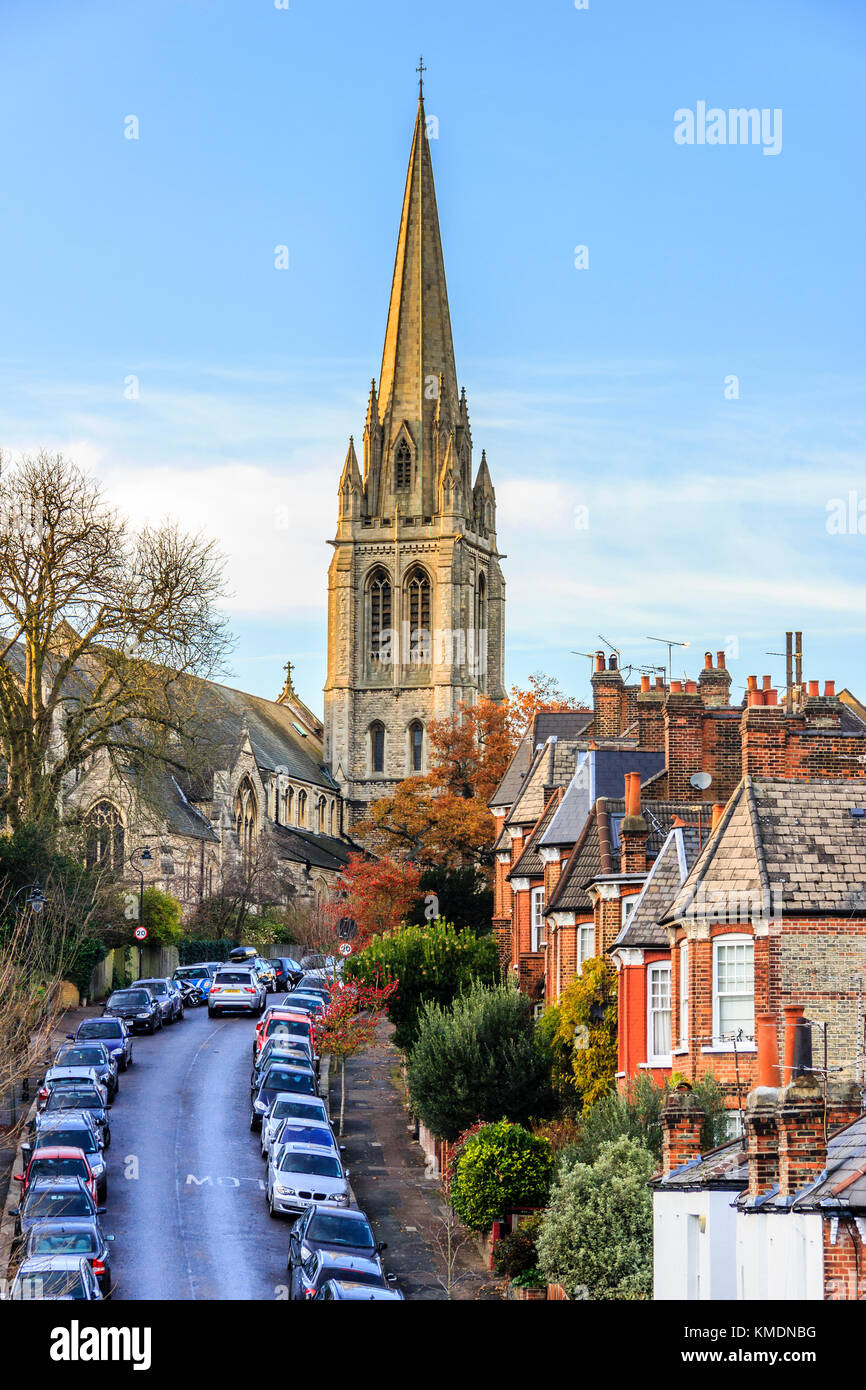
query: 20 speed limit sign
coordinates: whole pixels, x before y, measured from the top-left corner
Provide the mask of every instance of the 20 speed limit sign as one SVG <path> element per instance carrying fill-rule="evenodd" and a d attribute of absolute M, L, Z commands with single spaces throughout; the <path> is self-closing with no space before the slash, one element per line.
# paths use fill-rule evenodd
<path fill-rule="evenodd" d="M 352 952 L 352 944 L 348 941 L 344 941 L 339 943 L 339 953 L 343 956 L 349 956 Z"/>
<path fill-rule="evenodd" d="M 135 927 L 134 934 L 137 941 L 144 941 L 147 937 L 148 933 L 146 927 L 142 926 Z"/>

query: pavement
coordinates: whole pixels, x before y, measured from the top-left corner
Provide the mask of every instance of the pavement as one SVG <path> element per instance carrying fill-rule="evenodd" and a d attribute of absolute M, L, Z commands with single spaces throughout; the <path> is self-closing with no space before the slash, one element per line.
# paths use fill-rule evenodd
<path fill-rule="evenodd" d="M 443 1242 L 445 1206 L 439 1181 L 432 1176 L 425 1154 L 416 1140 L 404 1101 L 400 1071 L 401 1052 L 390 1041 L 394 1028 L 385 1021 L 378 1026 L 376 1043 L 347 1061 L 345 1125 L 341 1140 L 357 1204 L 366 1212 L 377 1238 L 389 1244 L 384 1259 L 387 1268 L 397 1275 L 398 1286 L 409 1300 L 445 1300 Z M 456 1259 L 455 1300 L 502 1300 L 503 1285 L 489 1272 L 474 1240 L 462 1233 L 463 1242 Z M 339 1072 L 334 1070 L 331 1085 L 331 1114 L 339 1115 Z"/>

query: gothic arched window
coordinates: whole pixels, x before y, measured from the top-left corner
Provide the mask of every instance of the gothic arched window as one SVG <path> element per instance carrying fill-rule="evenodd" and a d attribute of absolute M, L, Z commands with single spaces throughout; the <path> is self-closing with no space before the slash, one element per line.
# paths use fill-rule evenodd
<path fill-rule="evenodd" d="M 258 807 L 256 794 L 249 777 L 244 777 L 238 787 L 234 801 L 235 824 L 239 845 L 244 862 L 248 864 L 251 857 L 258 831 Z"/>
<path fill-rule="evenodd" d="M 407 575 L 405 585 L 405 604 L 404 613 L 409 625 L 409 661 L 414 664 L 429 663 L 431 642 L 430 627 L 431 599 L 431 587 L 429 577 L 420 566 L 414 566 Z"/>
<path fill-rule="evenodd" d="M 328 822 L 328 832 L 332 837 L 334 833 L 335 811 L 335 802 L 332 800 L 329 805 Z"/>
<path fill-rule="evenodd" d="M 286 791 L 284 797 L 284 823 L 289 826 L 292 822 L 294 807 L 294 789 L 290 786 Z"/>
<path fill-rule="evenodd" d="M 478 635 L 477 641 L 483 641 L 481 634 L 486 633 L 487 627 L 487 596 L 486 579 L 484 573 L 479 573 L 476 595 L 476 627 Z"/>
<path fill-rule="evenodd" d="M 423 725 L 418 721 L 413 721 L 409 726 L 409 752 L 410 770 L 414 773 L 422 772 L 423 750 Z"/>
<path fill-rule="evenodd" d="M 326 803 L 324 797 L 320 797 L 318 805 L 318 831 L 323 834 L 325 833 L 326 823 Z"/>
<path fill-rule="evenodd" d="M 374 570 L 370 576 L 368 582 L 369 631 L 370 638 L 369 649 L 370 662 L 376 667 L 390 660 L 390 654 L 392 607 L 392 592 L 390 579 L 386 571 L 381 567 Z"/>
<path fill-rule="evenodd" d="M 412 478 L 412 458 L 411 451 L 405 439 L 400 442 L 395 452 L 394 461 L 394 485 L 395 491 L 406 491 L 410 489 Z"/>
<path fill-rule="evenodd" d="M 377 721 L 370 726 L 369 734 L 370 738 L 370 761 L 371 769 L 374 774 L 382 773 L 384 769 L 385 735 L 385 727 L 381 722 Z"/>
<path fill-rule="evenodd" d="M 119 809 L 108 800 L 100 800 L 92 806 L 85 819 L 87 834 L 85 861 L 87 867 L 102 867 L 117 873 L 122 872 L 124 863 L 124 828 Z"/>
<path fill-rule="evenodd" d="M 306 827 L 307 811 L 307 793 L 303 790 L 298 792 L 297 805 L 297 822 L 299 826 Z"/>

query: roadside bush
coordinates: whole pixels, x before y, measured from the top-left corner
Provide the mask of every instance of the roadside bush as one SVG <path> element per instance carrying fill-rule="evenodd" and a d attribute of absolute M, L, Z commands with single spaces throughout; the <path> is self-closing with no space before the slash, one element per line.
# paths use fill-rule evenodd
<path fill-rule="evenodd" d="M 581 1285 L 590 1299 L 650 1298 L 652 1283 L 652 1197 L 647 1183 L 655 1168 L 653 1157 L 642 1143 L 622 1136 L 614 1142 L 602 1144 L 595 1165 L 562 1161 L 537 1238 L 539 1267 L 549 1280 L 561 1283 L 572 1297 Z"/>
<path fill-rule="evenodd" d="M 154 887 L 145 887 L 142 903 L 143 923 L 148 932 L 147 945 L 170 946 L 175 945 L 181 938 L 182 904 L 170 895 Z"/>
<path fill-rule="evenodd" d="M 453 1161 L 450 1191 L 452 1204 L 460 1221 L 470 1229 L 477 1231 L 489 1230 L 493 1221 L 513 1207 L 540 1205 L 546 1200 L 552 1168 L 552 1157 L 547 1141 L 536 1138 L 520 1125 L 502 1121 L 482 1127 L 468 1137 Z"/>
<path fill-rule="evenodd" d="M 407 926 L 385 936 L 374 936 L 363 950 L 346 960 L 345 978 L 378 987 L 396 979 L 400 988 L 388 1006 L 389 1017 L 395 1025 L 394 1041 L 400 1048 L 409 1049 L 415 1042 L 421 1014 L 427 1004 L 433 1003 L 446 1007 L 475 980 L 490 986 L 498 983 L 500 976 L 498 948 L 494 936 L 478 937 L 467 929 L 459 931 L 450 923 L 437 920 L 424 927 Z M 470 1119 L 475 1118 L 478 1110 L 473 1110 Z M 461 1124 L 454 1133 L 465 1127 Z"/>
<path fill-rule="evenodd" d="M 662 1143 L 661 1111 L 672 1085 L 681 1077 L 673 1078 L 666 1084 L 656 1084 L 650 1076 L 632 1079 L 625 1093 L 613 1092 L 603 1096 L 581 1117 L 575 1139 L 564 1150 L 565 1162 L 595 1163 L 603 1144 L 624 1137 L 641 1142 L 659 1163 L 661 1159 Z M 723 1091 L 713 1074 L 709 1074 L 693 1084 L 694 1102 L 706 1113 L 701 1135 L 702 1152 L 707 1152 L 723 1141 L 725 1108 Z"/>
<path fill-rule="evenodd" d="M 546 1050 L 538 1042 L 531 1006 L 526 996 L 510 985 L 489 986 L 475 982 L 447 1008 L 427 1002 L 421 1016 L 414 1045 L 409 1053 L 407 1077 L 411 1108 L 434 1134 L 453 1141 L 477 1118 L 489 1122 L 503 1117 L 520 1123 L 550 1111 L 553 1101 Z"/>
<path fill-rule="evenodd" d="M 493 1261 L 495 1272 L 499 1275 L 513 1280 L 529 1271 L 536 1271 L 538 1258 L 537 1239 L 541 1216 L 538 1214 L 521 1223 L 516 1229 L 496 1242 L 493 1248 Z"/>

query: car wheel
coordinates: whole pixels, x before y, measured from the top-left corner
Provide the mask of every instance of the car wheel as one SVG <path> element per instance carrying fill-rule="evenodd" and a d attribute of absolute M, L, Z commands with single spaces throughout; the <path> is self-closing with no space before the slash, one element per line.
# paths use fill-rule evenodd
<path fill-rule="evenodd" d="M 119 1063 L 119 1072 L 125 1072 L 129 1064 L 128 1060 L 124 1057 Z"/>
<path fill-rule="evenodd" d="M 271 1219 L 278 1220 L 279 1214 L 275 1208 L 272 1197 L 269 1194 L 268 1201 L 269 1215 Z"/>
<path fill-rule="evenodd" d="M 107 1125 L 104 1132 L 104 1142 L 103 1146 L 106 1151 L 110 1147 L 111 1139 L 111 1134 L 110 1129 Z"/>

